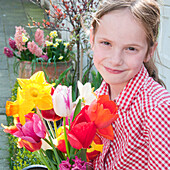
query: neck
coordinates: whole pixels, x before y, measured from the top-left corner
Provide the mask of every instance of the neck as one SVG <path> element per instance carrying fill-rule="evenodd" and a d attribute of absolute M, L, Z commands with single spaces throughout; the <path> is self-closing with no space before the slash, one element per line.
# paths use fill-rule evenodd
<path fill-rule="evenodd" d="M 119 84 L 117 85 L 109 85 L 109 89 L 110 93 L 109 91 L 110 97 L 111 101 L 112 100 L 116 99 L 123 89 L 124 89 L 125 85 L 121 86 L 123 85 L 120 86 Z"/>

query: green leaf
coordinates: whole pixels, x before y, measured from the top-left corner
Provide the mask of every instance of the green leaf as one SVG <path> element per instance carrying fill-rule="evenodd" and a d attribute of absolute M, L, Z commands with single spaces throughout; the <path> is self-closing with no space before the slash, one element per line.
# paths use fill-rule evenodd
<path fill-rule="evenodd" d="M 55 158 L 53 150 L 48 149 L 48 150 L 45 151 L 46 154 L 50 160 L 53 164 L 57 165 L 57 161 L 56 163 Z"/>
<path fill-rule="evenodd" d="M 80 113 L 81 109 L 81 99 L 79 99 L 78 104 L 77 103 L 76 107 L 74 114 L 73 119 L 74 120 L 76 116 Z"/>
<path fill-rule="evenodd" d="M 79 157 L 77 158 L 81 158 L 81 160 L 86 162 L 87 161 L 86 158 L 86 149 L 82 149 L 78 151 L 76 155 Z"/>

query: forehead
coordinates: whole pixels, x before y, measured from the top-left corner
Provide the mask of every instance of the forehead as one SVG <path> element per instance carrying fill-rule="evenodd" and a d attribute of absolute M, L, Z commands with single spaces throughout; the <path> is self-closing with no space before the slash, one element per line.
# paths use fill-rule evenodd
<path fill-rule="evenodd" d="M 119 9 L 121 10 L 116 10 L 108 13 L 101 17 L 98 24 L 96 32 L 96 36 L 100 35 L 110 39 L 118 38 L 123 40 L 124 42 L 127 38 L 128 41 L 146 41 L 146 36 L 145 31 L 141 23 L 136 19 L 134 17 L 130 11 L 129 9 Z"/>

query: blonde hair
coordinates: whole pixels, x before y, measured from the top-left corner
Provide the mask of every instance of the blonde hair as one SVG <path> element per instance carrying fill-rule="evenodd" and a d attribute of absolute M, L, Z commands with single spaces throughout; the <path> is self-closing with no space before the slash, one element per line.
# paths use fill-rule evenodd
<path fill-rule="evenodd" d="M 104 0 L 100 5 L 92 21 L 93 33 L 95 34 L 97 30 L 97 28 L 99 24 L 99 19 L 106 14 L 112 11 L 127 8 L 129 9 L 136 20 L 141 23 L 145 31 L 147 37 L 148 47 L 148 52 L 150 47 L 152 47 L 157 40 L 159 27 L 160 21 L 160 11 L 158 3 L 154 0 Z M 144 64 L 148 72 L 150 77 L 151 77 L 160 84 L 164 86 L 165 86 L 161 79 L 159 79 L 158 72 L 158 71 L 155 65 L 153 57 L 151 57 L 151 58 L 148 62 Z"/>

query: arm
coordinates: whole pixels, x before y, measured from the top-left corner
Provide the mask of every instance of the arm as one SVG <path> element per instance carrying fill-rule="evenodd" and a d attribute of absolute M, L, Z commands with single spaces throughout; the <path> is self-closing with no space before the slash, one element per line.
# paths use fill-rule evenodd
<path fill-rule="evenodd" d="M 149 144 L 148 165 L 148 169 L 150 170 L 157 169 L 168 169 L 170 166 L 170 154 L 169 137 L 170 131 L 169 127 L 170 127 L 169 123 L 170 109 L 170 104 L 166 103 L 164 103 L 159 106 L 154 108 L 154 109 L 148 116 L 148 128 L 149 134 L 148 138 Z"/>

